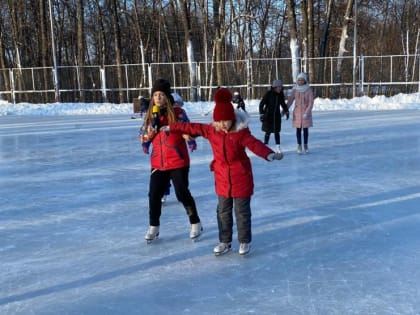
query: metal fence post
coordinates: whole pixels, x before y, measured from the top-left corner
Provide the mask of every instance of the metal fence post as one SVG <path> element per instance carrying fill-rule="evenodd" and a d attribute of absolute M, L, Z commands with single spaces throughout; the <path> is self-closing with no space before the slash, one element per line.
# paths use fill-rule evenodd
<path fill-rule="evenodd" d="M 17 103 L 16 102 L 15 97 L 15 87 L 14 78 L 13 69 L 9 69 L 9 76 L 11 91 L 11 95 L 13 104 Z"/>
<path fill-rule="evenodd" d="M 101 85 L 102 97 L 104 102 L 107 102 L 106 83 L 106 79 L 105 70 L 104 68 L 100 68 L 100 73 Z"/>

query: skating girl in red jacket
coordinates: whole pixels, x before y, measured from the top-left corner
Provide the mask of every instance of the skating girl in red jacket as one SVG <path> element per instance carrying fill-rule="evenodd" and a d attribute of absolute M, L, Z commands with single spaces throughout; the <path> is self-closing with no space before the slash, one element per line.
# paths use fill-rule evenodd
<path fill-rule="evenodd" d="M 199 237 L 202 232 L 202 227 L 194 199 L 189 189 L 189 172 L 190 160 L 185 138 L 182 134 L 170 134 L 158 131 L 164 126 L 177 121 L 182 121 L 184 115 L 182 108 L 173 108 L 173 98 L 171 94 L 170 84 L 167 80 L 159 79 L 154 82 L 153 87 L 151 92 L 152 102 L 145 117 L 144 124 L 141 129 L 139 137 L 142 142 L 144 152 L 148 153 L 150 144 L 152 145 L 151 160 L 151 171 L 149 189 L 149 216 L 150 226 L 145 237 L 146 241 L 151 241 L 159 237 L 161 211 L 162 207 L 162 198 L 171 180 L 173 185 L 177 199 L 183 204 L 189 219 L 191 225 L 190 238 L 195 239 Z"/>
<path fill-rule="evenodd" d="M 171 132 L 169 134 L 182 133 L 200 135 L 209 140 L 213 153 L 213 160 L 210 166 L 215 178 L 215 189 L 218 196 L 217 215 L 220 244 L 213 249 L 215 255 L 220 255 L 228 252 L 231 248 L 233 229 L 233 206 L 235 213 L 239 244 L 240 242 L 239 254 L 243 255 L 249 252 L 252 239 L 251 228 L 251 211 L 250 204 L 254 186 L 251 162 L 246 153 L 246 149 L 269 161 L 282 159 L 283 154 L 274 152 L 251 134 L 248 127 L 249 115 L 243 111 L 235 111 L 232 104 L 232 94 L 227 88 L 219 88 L 216 92 L 214 98 L 216 104 L 213 113 L 214 122 L 210 124 L 192 123 L 173 123 L 163 129 Z"/>

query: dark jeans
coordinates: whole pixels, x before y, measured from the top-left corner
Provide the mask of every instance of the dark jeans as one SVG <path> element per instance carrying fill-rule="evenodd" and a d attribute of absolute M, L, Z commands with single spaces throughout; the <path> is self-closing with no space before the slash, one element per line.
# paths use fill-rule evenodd
<path fill-rule="evenodd" d="M 189 167 L 164 171 L 152 170 L 150 178 L 149 191 L 149 217 L 150 225 L 155 226 L 159 226 L 162 207 L 162 203 L 161 199 L 171 180 L 172 182 L 177 200 L 183 204 L 189 218 L 190 223 L 193 224 L 200 222 L 194 198 L 193 198 L 189 189 Z"/>
<path fill-rule="evenodd" d="M 300 146 L 302 143 L 302 137 L 301 139 L 302 129 L 303 129 L 304 144 L 308 144 L 309 133 L 309 129 L 307 128 L 296 128 L 296 132 L 297 142 Z"/>
<path fill-rule="evenodd" d="M 275 142 L 278 146 L 280 143 L 280 133 L 278 132 L 274 132 Z M 270 132 L 266 132 L 264 138 L 264 144 L 268 144 L 269 142 L 271 132 L 270 134 Z"/>
<path fill-rule="evenodd" d="M 241 243 L 249 243 L 252 241 L 251 224 L 251 211 L 250 204 L 251 198 L 226 198 L 218 195 L 217 217 L 219 232 L 219 242 L 229 243 L 232 242 L 233 226 L 233 205 L 234 207 L 238 236 L 238 241 Z"/>

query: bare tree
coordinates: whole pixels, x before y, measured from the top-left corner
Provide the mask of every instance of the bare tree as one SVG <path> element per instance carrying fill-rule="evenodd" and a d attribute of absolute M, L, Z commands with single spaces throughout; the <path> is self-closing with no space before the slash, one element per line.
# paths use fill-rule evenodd
<path fill-rule="evenodd" d="M 4 42 L 5 38 L 4 29 L 4 23 L 1 13 L 0 16 L 0 67 L 1 69 L 5 69 L 7 68 L 6 64 L 5 51 L 5 46 Z M 6 71 L 1 71 L 2 77 L 1 75 L 0 87 L 4 86 L 4 90 L 10 90 L 9 79 L 9 78 Z"/>
<path fill-rule="evenodd" d="M 122 103 L 124 102 L 123 85 L 124 87 L 123 80 L 122 66 L 121 49 L 121 36 L 118 11 L 118 0 L 112 0 L 112 11 L 111 9 L 112 15 L 112 20 L 114 43 L 115 57 L 115 61 L 117 74 L 117 78 L 119 90 L 118 94 L 119 96 L 119 102 Z"/>
<path fill-rule="evenodd" d="M 180 0 L 180 3 L 182 14 L 183 27 L 185 36 L 186 49 L 186 53 L 189 66 L 190 78 L 190 84 L 191 88 L 190 95 L 191 100 L 197 100 L 197 88 L 196 90 L 197 82 L 196 64 L 195 57 L 195 53 L 192 27 L 191 26 L 191 0 Z"/>
<path fill-rule="evenodd" d="M 309 59 L 308 64 L 309 79 L 312 81 L 314 77 L 315 73 L 314 72 L 314 63 L 313 59 L 315 56 L 315 47 L 314 40 L 315 42 L 314 30 L 315 32 L 314 27 L 313 0 L 308 0 L 307 3 L 307 18 L 308 16 L 307 23 L 307 44 L 308 50 L 307 55 Z"/>
<path fill-rule="evenodd" d="M 321 23 L 322 27 L 322 34 L 320 40 L 320 46 L 319 55 L 320 57 L 324 57 L 326 56 L 327 44 L 329 36 L 329 29 L 331 20 L 331 16 L 332 8 L 334 1 L 332 0 L 328 0 L 327 2 L 325 20 Z M 318 80 L 319 82 L 323 82 L 324 78 L 325 64 L 324 59 L 321 58 L 319 63 L 318 74 Z"/>
<path fill-rule="evenodd" d="M 84 7 L 83 0 L 77 0 L 76 6 L 77 6 L 76 14 L 77 26 L 77 65 L 80 69 L 79 74 L 79 87 L 81 87 L 79 93 L 80 101 L 84 102 L 85 100 L 84 90 L 85 86 L 85 78 L 83 66 L 85 65 L 85 47 L 84 16 Z"/>
<path fill-rule="evenodd" d="M 293 75 L 292 82 L 296 79 L 297 75 L 300 71 L 300 51 L 297 34 L 296 18 L 295 7 L 295 0 L 287 0 L 288 8 L 287 10 L 288 14 L 289 37 L 289 42 L 291 54 L 292 62 L 292 77 Z"/>
<path fill-rule="evenodd" d="M 22 90 L 23 88 L 22 71 L 21 69 L 22 67 L 20 49 L 20 45 L 24 42 L 22 38 L 22 26 L 20 23 L 20 18 L 19 18 L 22 8 L 23 4 L 21 0 L 17 1 L 8 0 L 9 6 L 9 18 L 11 29 L 11 34 L 12 38 L 11 39 L 13 47 L 14 54 L 14 58 L 12 60 L 13 63 L 18 70 L 16 74 L 18 74 L 14 81 L 17 81 L 18 88 Z"/>
<path fill-rule="evenodd" d="M 341 82 L 342 63 L 343 59 L 342 58 L 347 51 L 345 47 L 346 41 L 348 37 L 348 29 L 351 23 L 352 23 L 352 20 L 351 15 L 352 17 L 353 0 L 348 0 L 345 12 L 343 19 L 343 25 L 342 27 L 340 40 L 338 53 L 338 57 L 336 69 L 335 74 L 335 82 Z"/>

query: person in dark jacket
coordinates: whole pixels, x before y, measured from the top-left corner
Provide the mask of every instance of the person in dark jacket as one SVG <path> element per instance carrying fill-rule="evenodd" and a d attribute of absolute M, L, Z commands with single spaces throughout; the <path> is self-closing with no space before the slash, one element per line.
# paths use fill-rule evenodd
<path fill-rule="evenodd" d="M 254 191 L 254 183 L 251 162 L 246 152 L 246 148 L 256 155 L 268 161 L 279 160 L 283 159 L 283 154 L 274 152 L 251 134 L 248 127 L 249 117 L 245 111 L 239 110 L 234 110 L 232 103 L 232 94 L 228 88 L 219 88 L 214 95 L 215 107 L 213 113 L 213 122 L 209 124 L 197 123 L 173 123 L 164 128 L 172 133 L 185 133 L 199 135 L 208 140 L 213 152 L 213 160 L 209 166 L 214 175 L 216 193 L 218 197 L 217 216 L 220 243 L 213 249 L 214 255 L 222 255 L 231 249 L 233 229 L 233 213 L 235 214 L 239 244 L 239 254 L 244 255 L 250 251 L 250 244 L 252 239 L 251 228 L 251 197 Z"/>
<path fill-rule="evenodd" d="M 160 130 L 164 126 L 177 121 L 183 121 L 184 114 L 182 108 L 173 106 L 173 97 L 171 94 L 170 84 L 167 80 L 159 79 L 154 82 L 151 94 L 152 101 L 144 120 L 144 124 L 139 133 L 139 138 L 142 143 L 144 153 L 149 154 L 149 145 L 152 144 L 151 163 L 151 171 L 149 187 L 149 220 L 150 226 L 146 234 L 145 238 L 148 242 L 156 239 L 159 235 L 160 219 L 162 207 L 162 198 L 171 180 L 173 185 L 177 199 L 182 203 L 188 216 L 191 225 L 190 238 L 195 239 L 199 237 L 202 232 L 202 227 L 194 199 L 189 189 L 189 171 L 190 161 L 186 141 L 183 134 L 168 134 Z"/>
<path fill-rule="evenodd" d="M 266 92 L 259 105 L 260 120 L 262 123 L 262 129 L 265 133 L 264 140 L 264 144 L 268 145 L 271 133 L 274 133 L 275 142 L 276 146 L 276 151 L 281 152 L 280 143 L 281 119 L 282 115 L 286 115 L 286 119 L 289 119 L 289 113 L 288 108 L 285 102 L 285 98 L 283 90 L 283 84 L 281 80 L 274 80 L 270 90 Z"/>
<path fill-rule="evenodd" d="M 246 111 L 245 107 L 245 103 L 242 97 L 239 92 L 235 91 L 233 95 L 232 103 L 235 104 L 237 109 L 241 109 L 245 111 Z"/>

